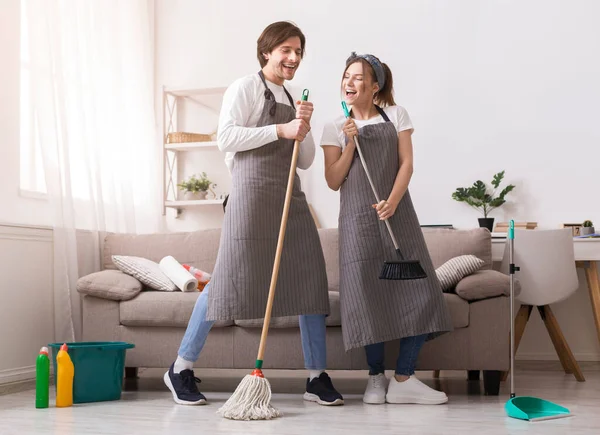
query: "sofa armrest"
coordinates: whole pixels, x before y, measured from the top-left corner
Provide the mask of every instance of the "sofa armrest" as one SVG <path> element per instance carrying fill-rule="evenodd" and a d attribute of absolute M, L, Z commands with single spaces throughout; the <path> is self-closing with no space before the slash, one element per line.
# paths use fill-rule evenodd
<path fill-rule="evenodd" d="M 462 298 L 468 301 L 473 301 L 501 296 L 510 296 L 510 276 L 495 270 L 479 270 L 467 276 L 460 280 L 455 289 L 457 295 Z M 520 283 L 515 278 L 515 297 L 520 293 Z"/>
<path fill-rule="evenodd" d="M 119 301 L 133 299 L 142 289 L 142 284 L 137 279 L 118 270 L 105 270 L 86 275 L 78 279 L 76 289 L 80 293 L 104 299 Z"/>
<path fill-rule="evenodd" d="M 82 337 L 83 341 L 122 341 L 120 335 L 120 302 L 118 301 L 103 299 L 87 295 L 82 296 L 82 306 L 83 326 Z"/>

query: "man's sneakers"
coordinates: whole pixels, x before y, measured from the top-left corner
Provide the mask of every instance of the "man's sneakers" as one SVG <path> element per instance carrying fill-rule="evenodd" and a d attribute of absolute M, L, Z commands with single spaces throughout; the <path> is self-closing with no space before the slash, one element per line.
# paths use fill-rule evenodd
<path fill-rule="evenodd" d="M 304 400 L 315 402 L 321 405 L 331 406 L 336 405 L 343 405 L 344 401 L 342 396 L 334 387 L 330 378 L 327 373 L 323 372 L 317 377 L 311 380 L 307 378 L 306 387 L 306 391 L 304 394 Z"/>
<path fill-rule="evenodd" d="M 446 403 L 449 399 L 444 392 L 435 390 L 429 387 L 412 375 L 409 379 L 403 382 L 398 382 L 393 376 L 390 380 L 386 397 L 386 402 L 394 404 L 415 404 L 434 405 Z"/>
<path fill-rule="evenodd" d="M 172 364 L 167 372 L 165 373 L 163 378 L 166 385 L 171 391 L 175 402 L 182 405 L 202 405 L 206 404 L 206 399 L 204 395 L 200 393 L 196 384 L 200 382 L 200 380 L 194 376 L 193 370 L 187 369 L 183 370 L 178 374 L 174 373 Z"/>
<path fill-rule="evenodd" d="M 363 402 L 369 404 L 384 404 L 386 401 L 386 393 L 388 382 L 385 374 L 381 373 L 376 375 L 370 375 L 367 386 L 365 392 L 363 396 Z"/>

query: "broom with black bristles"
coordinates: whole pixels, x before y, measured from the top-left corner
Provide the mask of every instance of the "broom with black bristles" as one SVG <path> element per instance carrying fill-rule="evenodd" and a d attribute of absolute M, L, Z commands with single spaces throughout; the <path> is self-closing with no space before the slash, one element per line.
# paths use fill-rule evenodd
<path fill-rule="evenodd" d="M 288 217 L 291 201 L 299 151 L 299 141 L 295 139 L 281 222 L 272 275 L 268 296 L 258 354 L 255 364 L 255 368 L 250 375 L 246 375 L 228 400 L 217 412 L 226 418 L 236 420 L 268 420 L 278 417 L 283 414 L 271 405 L 271 385 L 262 373 L 262 367 L 275 292 Z M 301 100 L 308 101 L 308 90 L 304 89 Z"/>
<path fill-rule="evenodd" d="M 398 242 L 395 237 L 388 219 L 384 220 L 399 259 L 400 260 L 393 260 L 385 261 L 380 273 L 379 279 L 393 280 L 404 280 L 423 279 L 427 277 L 425 272 L 418 260 L 405 260 L 399 248 Z M 380 203 L 380 199 L 365 162 L 357 137 L 355 135 L 354 140 L 363 167 L 378 204 Z M 346 118 L 349 118 L 350 116 L 346 103 L 342 101 L 342 106 Z"/>

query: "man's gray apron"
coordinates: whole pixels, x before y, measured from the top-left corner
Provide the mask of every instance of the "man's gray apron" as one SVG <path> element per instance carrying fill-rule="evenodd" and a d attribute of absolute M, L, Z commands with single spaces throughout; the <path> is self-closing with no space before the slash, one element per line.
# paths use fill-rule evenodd
<path fill-rule="evenodd" d="M 404 195 L 394 214 L 389 220 L 405 259 L 418 259 L 429 277 L 419 280 L 382 280 L 378 278 L 384 261 L 398 258 L 384 222 L 379 219 L 377 213 L 372 207 L 376 201 L 357 152 L 347 177 L 340 190 L 339 244 L 340 248 L 340 297 L 343 337 L 346 350 L 371 344 L 432 332 L 430 338 L 444 331 L 452 330 L 451 320 L 408 190 Z M 359 144 L 374 183 L 382 199 L 388 198 L 399 170 L 398 133 L 383 110 L 376 107 L 386 122 L 364 126 L 359 131 Z"/>
<path fill-rule="evenodd" d="M 229 197 L 223 224 L 219 250 L 210 285 L 207 320 L 230 320 L 263 318 L 272 274 L 293 150 L 294 141 L 289 139 L 280 139 L 256 149 L 235 153 L 232 174 L 232 190 Z M 324 258 L 317 230 L 300 183 L 300 179 L 296 173 L 275 295 L 272 317 L 306 314 L 329 314 L 328 285 Z M 265 86 L 265 105 L 257 127 L 291 122 L 295 117 L 294 101 L 286 90 L 291 105 L 277 103 L 261 72 L 261 78 Z"/>

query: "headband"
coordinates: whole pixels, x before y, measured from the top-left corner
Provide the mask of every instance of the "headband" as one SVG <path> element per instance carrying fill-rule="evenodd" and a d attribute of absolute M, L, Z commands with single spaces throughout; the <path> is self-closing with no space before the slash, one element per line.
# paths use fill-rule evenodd
<path fill-rule="evenodd" d="M 347 60 L 346 63 L 358 58 L 366 60 L 371 66 L 375 72 L 376 80 L 381 90 L 385 86 L 385 72 L 381 63 L 378 58 L 370 54 L 366 54 L 360 55 L 353 51 L 350 56 Z"/>

